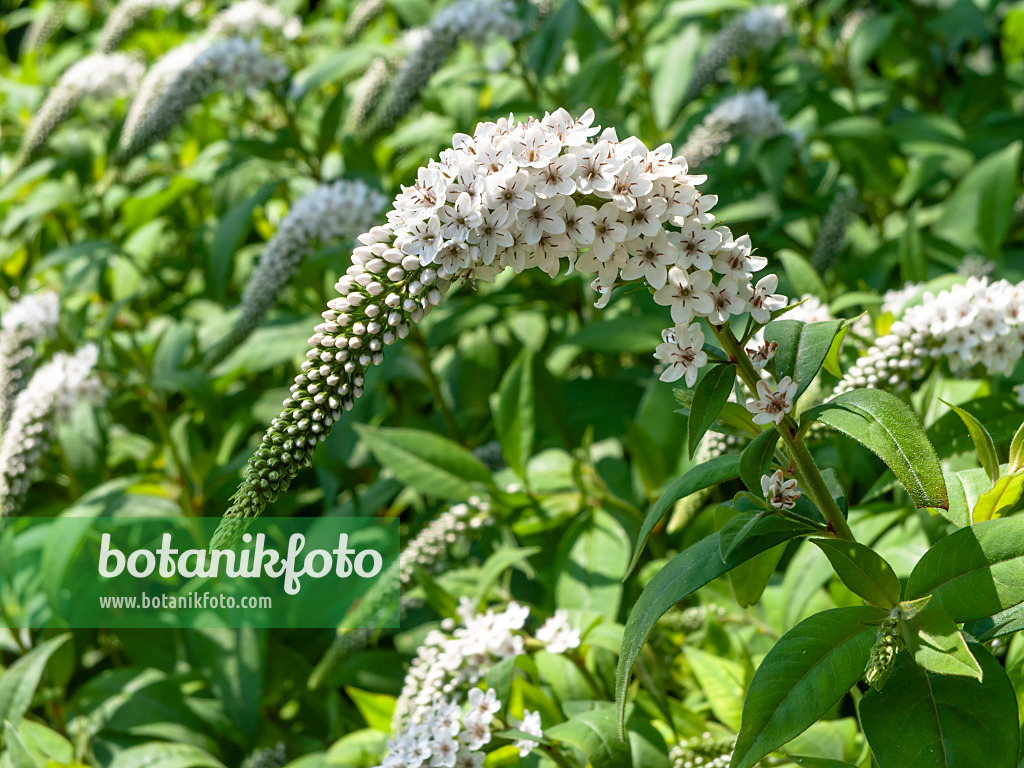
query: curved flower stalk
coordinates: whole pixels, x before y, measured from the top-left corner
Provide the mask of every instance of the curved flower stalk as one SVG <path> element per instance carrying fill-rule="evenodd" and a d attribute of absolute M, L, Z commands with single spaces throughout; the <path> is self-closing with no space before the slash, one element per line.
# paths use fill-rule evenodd
<path fill-rule="evenodd" d="M 241 301 L 241 314 L 229 334 L 209 351 L 206 360 L 208 366 L 214 365 L 228 355 L 260 325 L 281 290 L 290 280 L 302 259 L 311 253 L 316 242 L 327 243 L 342 237 L 352 237 L 370 228 L 386 201 L 384 197 L 361 181 L 341 180 L 333 183 L 320 185 L 296 202 L 264 250 L 251 276 Z"/>
<path fill-rule="evenodd" d="M 811 258 L 811 263 L 822 273 L 833 266 L 845 244 L 847 229 L 855 217 L 857 194 L 855 189 L 850 188 L 837 193 L 822 222 Z"/>
<path fill-rule="evenodd" d="M 477 687 L 493 664 L 526 652 L 527 643 L 537 643 L 552 653 L 564 653 L 580 645 L 580 633 L 569 626 L 564 612 L 559 611 L 540 627 L 532 640 L 524 631 L 530 608 L 511 602 L 504 611 L 477 612 L 472 602 L 463 597 L 458 610 L 461 627 L 449 618 L 442 623 L 442 629 L 430 632 L 418 650 L 408 672 L 393 715 L 391 739 L 387 743 L 388 755 L 379 768 L 418 765 L 480 766 L 484 758 L 483 748 L 490 743 L 495 717 L 502 706 L 494 690 Z M 512 727 L 539 738 L 543 736 L 539 714 L 526 710 L 523 723 L 509 723 Z M 525 758 L 536 743 L 526 738 L 514 742 Z"/>
<path fill-rule="evenodd" d="M 988 374 L 1009 374 L 1024 351 L 1024 283 L 1012 284 L 1004 280 L 991 282 L 986 278 L 969 278 L 965 284 L 954 286 L 935 295 L 926 292 L 922 304 L 907 308 L 900 319 L 851 367 L 837 389 L 837 394 L 859 387 L 901 390 L 924 375 L 933 363 L 943 360 L 955 371 L 981 366 Z"/>
<path fill-rule="evenodd" d="M 206 33 L 208 37 L 229 36 L 251 37 L 266 31 L 279 33 L 286 39 L 295 39 L 302 30 L 301 20 L 296 16 L 287 17 L 275 6 L 266 4 L 260 0 L 241 0 L 227 7 L 216 15 L 211 22 Z"/>
<path fill-rule="evenodd" d="M 58 0 L 42 8 L 37 9 L 20 45 L 25 52 L 37 52 L 42 50 L 53 35 L 63 24 L 69 10 L 69 4 L 63 0 Z"/>
<path fill-rule="evenodd" d="M 239 38 L 218 39 L 208 36 L 175 48 L 155 63 L 144 77 L 136 97 L 131 104 L 112 163 L 116 167 L 121 167 L 164 138 L 183 119 L 185 112 L 219 87 L 253 93 L 285 78 L 288 71 L 284 64 L 263 54 L 258 41 Z"/>
<path fill-rule="evenodd" d="M 16 396 L 24 387 L 35 363 L 37 343 L 53 335 L 57 327 L 59 311 L 58 295 L 52 291 L 26 296 L 12 305 L 0 319 L 0 431 L 5 430 L 10 418 Z"/>
<path fill-rule="evenodd" d="M 746 136 L 754 138 L 768 138 L 784 132 L 785 126 L 777 104 L 769 99 L 765 91 L 758 87 L 748 92 L 735 95 L 722 100 L 691 132 L 681 150 L 682 154 L 694 167 L 718 155 L 732 139 L 738 136 Z"/>
<path fill-rule="evenodd" d="M 653 290 L 656 303 L 670 307 L 674 325 L 658 355 L 668 362 L 662 377 L 680 378 L 701 367 L 702 334 L 697 317 L 719 325 L 748 312 L 764 317 L 785 300 L 773 293 L 778 280 L 773 274 L 752 285 L 752 276 L 766 265 L 766 259 L 753 255 L 748 236 L 736 238 L 726 226 L 716 226 L 710 210 L 718 199 L 696 190 L 706 177 L 690 175 L 682 158 L 673 159 L 669 144 L 649 151 L 635 136 L 620 142 L 612 128 L 600 133 L 591 110 L 578 120 L 560 110 L 541 119 L 517 124 L 507 120 L 478 125 L 474 136 L 456 135 L 453 147 L 419 171 L 415 185 L 404 188 L 388 215 L 388 222 L 359 237 L 350 268 L 335 286 L 341 296 L 330 301 L 312 337 L 303 370 L 246 469 L 244 478 L 211 546 L 227 547 L 311 460 L 312 451 L 362 391 L 366 369 L 383 361 L 383 349 L 404 336 L 440 299 L 452 280 L 463 278 L 491 279 L 501 269 L 537 267 L 552 276 L 569 269 L 598 276 L 593 284 L 605 304 L 618 281 L 641 280 Z"/>
<path fill-rule="evenodd" d="M 385 0 L 361 0 L 346 20 L 343 32 L 343 41 L 350 44 L 365 30 L 368 25 L 385 10 Z"/>
<path fill-rule="evenodd" d="M 346 620 L 346 627 L 340 627 L 332 644 L 312 673 L 309 683 L 311 689 L 318 688 L 346 657 L 368 645 L 377 633 L 376 628 L 392 616 L 397 605 L 399 616 L 404 616 L 409 607 L 409 599 L 400 593 L 412 583 L 417 568 L 433 571 L 441 570 L 456 547 L 467 542 L 471 535 L 484 529 L 493 522 L 490 501 L 473 496 L 467 502 L 453 505 L 425 526 L 402 550 L 393 572 L 377 582 L 373 590 L 365 596 Z"/>
<path fill-rule="evenodd" d="M 726 26 L 712 41 L 705 52 L 697 61 L 683 97 L 684 104 L 698 97 L 705 88 L 716 79 L 719 71 L 733 58 L 746 54 L 752 47 L 767 51 L 774 46 L 779 39 L 788 33 L 789 27 L 785 6 L 780 4 L 760 6 L 749 10 Z"/>
<path fill-rule="evenodd" d="M 0 518 L 19 514 L 26 493 L 31 483 L 31 475 L 51 441 L 57 421 L 65 417 L 79 400 L 97 403 L 103 394 L 102 386 L 93 372 L 98 356 L 98 349 L 91 343 L 74 354 L 60 353 L 38 368 L 27 385 L 17 396 L 10 420 L 0 442 Z"/>
<path fill-rule="evenodd" d="M 144 71 L 143 64 L 130 56 L 120 53 L 107 54 L 94 54 L 78 62 L 65 71 L 57 83 L 49 92 L 27 127 L 18 152 L 8 173 L 8 178 L 21 168 L 71 114 L 82 100 L 87 98 L 108 99 L 127 95 L 136 89 Z"/>
<path fill-rule="evenodd" d="M 142 19 L 154 10 L 161 9 L 168 11 L 173 11 L 181 5 L 182 0 L 122 0 L 110 12 L 99 34 L 96 47 L 101 52 L 108 53 L 116 50 L 122 41 Z"/>
<path fill-rule="evenodd" d="M 372 62 L 359 80 L 354 84 L 352 97 L 346 114 L 345 133 L 349 135 L 357 135 L 366 124 L 371 114 L 378 105 L 394 75 L 398 63 L 386 57 L 380 57 Z"/>
<path fill-rule="evenodd" d="M 404 61 L 375 109 L 363 122 L 355 126 L 354 136 L 358 142 L 367 142 L 387 132 L 407 113 L 434 73 L 441 67 L 460 41 L 465 40 L 478 47 L 483 46 L 491 37 L 501 36 L 514 41 L 522 32 L 521 25 L 514 16 L 515 5 L 507 0 L 456 0 L 436 13 L 429 26 L 416 30 L 406 36 L 407 53 Z"/>

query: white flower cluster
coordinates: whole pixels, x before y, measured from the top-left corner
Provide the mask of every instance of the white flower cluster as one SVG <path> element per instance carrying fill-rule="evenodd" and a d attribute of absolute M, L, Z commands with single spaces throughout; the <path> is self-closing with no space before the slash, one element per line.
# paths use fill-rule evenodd
<path fill-rule="evenodd" d="M 774 293 L 778 279 L 772 274 L 753 284 L 753 276 L 767 261 L 753 254 L 748 236 L 735 237 L 726 226 L 715 227 L 711 210 L 718 198 L 696 190 L 706 177 L 689 175 L 683 158 L 673 158 L 670 144 L 649 151 L 635 136 L 620 142 L 614 130 L 594 127 L 592 110 L 577 120 L 561 109 L 540 119 L 517 124 L 510 120 L 479 124 L 473 136 L 457 134 L 453 147 L 418 172 L 416 182 L 399 193 L 386 223 L 361 236 L 350 267 L 335 286 L 340 296 L 331 300 L 312 338 L 303 371 L 246 469 L 246 477 L 223 521 L 217 542 L 233 540 L 247 518 L 258 515 L 310 459 L 314 447 L 361 393 L 366 369 L 383 361 L 383 347 L 394 343 L 439 302 L 450 281 L 459 278 L 492 279 L 499 270 L 510 266 L 517 272 L 536 266 L 552 276 L 566 269 L 594 275 L 602 307 L 618 280 L 643 279 L 655 292 L 655 301 L 670 308 L 675 327 L 664 343 L 682 345 L 672 360 L 682 371 L 700 367 L 701 359 L 688 353 L 698 338 L 693 320 L 702 317 L 717 325 L 748 312 L 761 323 L 786 301 Z"/>
<path fill-rule="evenodd" d="M 515 17 L 515 3 L 505 0 L 456 0 L 440 10 L 426 27 L 408 33 L 405 40 L 408 53 L 386 91 L 371 112 L 349 117 L 348 124 L 359 142 L 366 142 L 389 131 L 409 110 L 432 76 L 452 53 L 460 41 L 465 40 L 479 47 L 493 37 L 501 37 L 511 40 L 517 39 L 522 32 L 521 25 Z M 380 86 L 370 79 L 364 89 L 364 93 Z M 362 103 L 368 102 L 364 96 Z"/>
<path fill-rule="evenodd" d="M 376 252 L 390 263 L 415 259 L 431 273 L 430 280 L 468 275 L 488 280 L 506 266 L 517 272 L 536 266 L 553 276 L 566 269 L 598 275 L 593 287 L 603 294 L 601 305 L 618 281 L 644 280 L 655 292 L 655 302 L 670 307 L 675 327 L 666 333 L 665 344 L 677 346 L 678 353 L 661 349 L 674 363 L 663 376 L 680 376 L 703 365 L 703 333 L 693 319 L 700 317 L 721 325 L 734 315 L 761 313 L 785 305 L 782 297 L 773 294 L 778 278 L 769 275 L 754 286 L 751 275 L 766 266 L 765 258 L 753 255 L 748 236 L 734 237 L 727 227 L 713 228 L 711 209 L 718 198 L 699 194 L 696 188 L 706 177 L 688 175 L 684 160 L 673 157 L 669 144 L 650 151 L 635 137 L 621 142 L 610 128 L 597 139 L 591 110 L 578 120 L 561 111 L 521 125 L 506 121 L 478 126 L 475 136 L 458 135 L 453 148 L 419 172 L 416 184 L 403 190 L 388 216 L 390 225 L 372 231 L 356 255 L 371 261 Z M 351 283 L 343 278 L 338 287 L 343 294 Z"/>
<path fill-rule="evenodd" d="M 98 379 L 92 374 L 98 355 L 98 349 L 91 344 L 81 348 L 76 354 L 59 353 L 37 369 L 29 382 L 16 397 L 10 420 L 0 442 L 0 517 L 18 514 L 31 481 L 31 474 L 48 446 L 57 420 L 64 418 L 75 404 L 81 400 L 96 402 L 103 396 L 103 390 Z"/>
<path fill-rule="evenodd" d="M 116 49 L 125 36 L 131 31 L 138 22 L 153 10 L 160 9 L 170 11 L 178 8 L 183 0 L 122 0 L 110 12 L 98 37 L 97 49 L 102 52 L 110 52 Z"/>
<path fill-rule="evenodd" d="M 447 619 L 442 625 L 443 629 L 430 632 L 418 650 L 406 677 L 402 692 L 396 704 L 387 756 L 379 768 L 418 768 L 422 766 L 463 766 L 479 768 L 484 758 L 482 749 L 492 738 L 491 723 L 501 706 L 494 691 L 477 687 L 493 664 L 524 652 L 526 636 L 523 631 L 530 609 L 511 601 L 504 611 L 478 613 L 472 601 L 462 598 L 458 611 L 462 627 Z M 579 637 L 560 623 L 549 628 L 551 652 L 560 653 L 579 645 Z M 539 715 L 526 711 L 519 730 L 542 737 Z M 524 758 L 532 747 L 533 742 L 523 739 L 515 742 Z"/>
<path fill-rule="evenodd" d="M 386 6 L 385 0 L 361 0 L 346 19 L 343 35 L 343 42 L 352 43 L 372 21 L 383 12 Z"/>
<path fill-rule="evenodd" d="M 114 98 L 128 94 L 136 88 L 144 70 L 143 64 L 133 58 L 122 53 L 106 54 L 101 53 L 91 55 L 77 62 L 64 72 L 58 82 L 50 91 L 26 128 L 18 153 L 7 175 L 12 174 L 26 163 L 34 152 L 43 145 L 60 125 L 68 118 L 84 98 Z"/>
<path fill-rule="evenodd" d="M 240 0 L 218 13 L 211 22 L 207 32 L 208 36 L 236 36 L 251 37 L 265 30 L 279 33 L 286 39 L 295 39 L 301 32 L 302 24 L 298 16 L 286 17 L 279 8 L 265 3 L 260 0 Z"/>
<path fill-rule="evenodd" d="M 535 636 L 536 640 L 544 644 L 547 651 L 551 653 L 559 654 L 579 646 L 581 638 L 579 630 L 572 627 L 569 622 L 567 610 L 559 609 L 538 629 Z"/>
<path fill-rule="evenodd" d="M 883 300 L 880 308 L 882 313 L 889 313 L 895 316 L 901 315 L 908 302 L 922 291 L 922 284 L 909 281 L 906 281 L 902 288 L 896 289 L 890 289 L 883 294 Z"/>
<path fill-rule="evenodd" d="M 735 737 L 715 737 L 708 731 L 699 736 L 684 740 L 670 750 L 669 757 L 672 768 L 728 768 L 731 763 L 735 741 Z"/>
<path fill-rule="evenodd" d="M 879 338 L 849 370 L 837 389 L 837 394 L 856 387 L 889 388 L 900 389 L 923 375 L 931 363 L 944 359 L 953 371 L 982 367 L 988 374 L 1009 374 L 1024 352 L 1024 283 L 1012 284 L 1004 280 L 991 282 L 986 278 L 969 278 L 965 284 L 954 286 L 935 295 L 928 292 L 923 295 L 923 303 L 906 309 L 901 319 L 893 323 L 888 334 Z"/>
<path fill-rule="evenodd" d="M 465 539 L 468 532 L 482 529 L 492 522 L 491 506 L 488 500 L 473 496 L 464 503 L 454 504 L 425 526 L 403 549 L 400 555 L 400 578 L 403 586 L 411 582 L 416 567 L 438 571 L 443 567 L 449 552 L 454 545 Z"/>
<path fill-rule="evenodd" d="M 767 50 L 773 47 L 778 40 L 789 32 L 789 25 L 784 4 L 755 7 L 733 21 L 717 35 L 696 63 L 683 99 L 684 103 L 694 100 L 716 78 L 719 71 L 734 57 L 748 53 L 753 48 Z"/>
<path fill-rule="evenodd" d="M 215 90 L 218 85 L 251 93 L 287 77 L 287 68 L 280 62 L 263 55 L 258 42 L 235 38 L 221 39 L 208 34 L 200 39 L 182 44 L 161 57 L 147 72 L 129 109 L 113 161 L 116 166 L 122 166 L 165 137 L 182 119 L 186 111 Z"/>
<path fill-rule="evenodd" d="M 28 295 L 10 306 L 0 319 L 0 429 L 7 424 L 17 395 L 25 385 L 36 358 L 35 348 L 39 342 L 53 335 L 58 325 L 59 301 L 55 291 Z"/>
<path fill-rule="evenodd" d="M 60 82 L 70 88 L 75 90 L 83 97 L 108 98 L 123 96 L 133 92 L 141 79 L 145 68 L 141 61 L 122 53 L 101 53 L 91 55 L 71 66 L 63 75 Z"/>
<path fill-rule="evenodd" d="M 229 334 L 208 353 L 206 363 L 209 368 L 227 356 L 260 325 L 279 293 L 290 280 L 302 260 L 312 252 L 316 242 L 325 244 L 344 237 L 352 237 L 370 228 L 386 202 L 384 196 L 359 180 L 341 180 L 317 186 L 294 204 L 263 251 L 245 289 L 241 302 L 241 314 Z"/>
<path fill-rule="evenodd" d="M 768 138 L 781 133 L 786 129 L 777 104 L 769 99 L 764 89 L 758 88 L 723 99 L 690 133 L 681 151 L 690 163 L 696 166 L 718 155 L 733 138 L 740 136 L 755 138 Z"/>
<path fill-rule="evenodd" d="M 971 277 L 979 278 L 991 276 L 995 269 L 996 264 L 984 256 L 978 254 L 968 254 L 963 257 L 960 263 L 957 267 L 957 273 L 966 277 Z"/>

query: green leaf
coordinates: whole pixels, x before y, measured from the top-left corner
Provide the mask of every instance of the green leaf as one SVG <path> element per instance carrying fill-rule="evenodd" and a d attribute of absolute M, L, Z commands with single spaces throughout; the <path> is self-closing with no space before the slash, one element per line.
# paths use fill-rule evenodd
<path fill-rule="evenodd" d="M 981 496 L 972 511 L 971 519 L 974 524 L 993 519 L 1014 508 L 1024 493 L 1024 474 L 1005 476 L 997 480 L 992 488 Z"/>
<path fill-rule="evenodd" d="M 345 692 L 353 702 L 368 727 L 384 731 L 388 730 L 394 712 L 396 700 L 392 695 L 363 690 L 350 686 L 345 686 Z"/>
<path fill-rule="evenodd" d="M 833 609 L 816 614 L 798 624 L 783 636 L 767 654 L 753 677 L 744 705 L 742 726 L 739 732 L 730 768 L 751 768 L 763 757 L 803 732 L 825 714 L 843 698 L 862 676 L 875 640 L 876 630 L 865 624 L 885 618 L 886 612 L 881 609 L 862 606 Z"/>
<path fill-rule="evenodd" d="M 798 384 L 794 399 L 799 397 L 813 381 L 825 360 L 832 346 L 834 340 L 845 324 L 843 320 L 832 320 L 808 324 L 801 321 L 782 319 L 769 323 L 764 329 L 765 342 L 777 342 L 779 346 L 774 359 L 774 368 L 777 380 L 788 375 Z"/>
<path fill-rule="evenodd" d="M 699 49 L 700 29 L 698 25 L 692 24 L 685 27 L 681 33 L 668 43 L 660 65 L 652 75 L 650 90 L 650 102 L 656 126 L 662 131 L 667 131 L 679 113 L 686 91 L 685 85 L 693 68 L 696 54 Z"/>
<path fill-rule="evenodd" d="M 968 648 L 965 640 L 950 616 L 940 609 L 931 606 L 905 622 L 908 649 L 919 666 L 931 672 L 942 675 L 960 675 L 982 680 L 982 671 L 979 664 Z"/>
<path fill-rule="evenodd" d="M 1014 690 L 1002 667 L 983 646 L 972 644 L 971 650 L 980 663 L 983 675 L 982 681 L 960 676 L 935 674 L 921 668 L 906 654 L 899 654 L 890 681 L 881 692 L 871 688 L 861 699 L 858 708 L 864 733 L 880 768 L 1017 768 L 1019 728 Z"/>
<path fill-rule="evenodd" d="M 534 391 L 534 355 L 528 347 L 524 348 L 502 378 L 497 395 L 492 401 L 495 431 L 507 463 L 520 477 L 524 477 L 526 462 L 532 454 L 536 433 Z"/>
<path fill-rule="evenodd" d="M 999 478 L 999 464 L 994 441 L 982 423 L 970 413 L 952 404 L 940 399 L 959 416 L 966 426 L 973 442 L 981 465 L 985 470 L 994 485 Z"/>
<path fill-rule="evenodd" d="M 582 752 L 587 764 L 593 768 L 630 768 L 633 764 L 629 745 L 616 731 L 616 719 L 615 712 L 609 705 L 576 715 L 565 722 L 545 729 L 545 737 L 574 745 Z"/>
<path fill-rule="evenodd" d="M 843 373 L 839 361 L 839 357 L 843 343 L 854 321 L 846 321 L 833 339 L 822 365 L 831 374 L 839 378 L 843 378 Z"/>
<path fill-rule="evenodd" d="M 811 533 L 814 529 L 796 522 L 777 517 L 766 517 L 761 520 L 758 527 L 731 555 L 727 563 L 721 559 L 719 533 L 708 536 L 672 558 L 650 581 L 634 605 L 627 620 L 616 673 L 616 698 L 621 730 L 625 711 L 625 702 L 631 671 L 655 623 L 675 604 L 711 581 L 758 554 L 793 538 Z"/>
<path fill-rule="evenodd" d="M 890 467 L 905 487 L 918 508 L 930 507 L 948 509 L 949 502 L 941 468 L 937 456 L 912 410 L 899 398 L 883 390 L 871 389 L 856 389 L 837 396 L 830 401 L 805 412 L 801 420 L 802 427 L 814 421 L 820 421 L 840 431 L 859 442 L 877 455 Z"/>
<path fill-rule="evenodd" d="M 1021 424 L 1014 436 L 1010 446 L 1007 473 L 1014 474 L 1024 468 L 1024 424 Z"/>
<path fill-rule="evenodd" d="M 214 236 L 210 249 L 208 266 L 211 285 L 217 298 L 223 298 L 235 253 L 245 238 L 254 210 L 265 203 L 280 185 L 280 181 L 274 181 L 263 185 L 256 193 L 233 206 L 222 218 Z"/>
<path fill-rule="evenodd" d="M 196 746 L 185 743 L 153 742 L 130 747 L 119 752 L 109 764 L 109 768 L 224 768 L 222 763 L 204 750 Z"/>
<path fill-rule="evenodd" d="M 558 576 L 555 585 L 555 602 L 560 607 L 593 611 L 611 620 L 617 616 L 622 595 L 622 583 L 629 558 L 629 548 L 627 535 L 615 517 L 603 509 L 597 508 L 581 518 L 565 537 L 559 560 Z"/>
<path fill-rule="evenodd" d="M 49 639 L 39 644 L 0 673 L 0 720 L 4 720 L 16 727 L 29 708 L 48 661 L 55 651 L 73 636 L 69 632 Z"/>
<path fill-rule="evenodd" d="M 828 292 L 820 276 L 807 259 L 792 251 L 779 251 L 778 256 L 782 263 L 787 276 L 797 295 L 802 296 L 808 294 L 819 297 L 824 301 Z"/>
<path fill-rule="evenodd" d="M 481 568 L 480 572 L 476 579 L 477 588 L 476 593 L 477 602 L 484 600 L 491 588 L 503 574 L 508 572 L 513 566 L 518 566 L 534 555 L 542 551 L 541 547 L 502 547 L 489 556 Z"/>
<path fill-rule="evenodd" d="M 934 606 L 942 608 L 958 623 L 983 619 L 1024 603 L 1024 527 L 1024 517 L 1019 516 L 993 520 L 958 530 L 940 540 L 924 554 L 910 575 L 906 590 L 907 599 L 911 599 L 931 594 Z"/>
<path fill-rule="evenodd" d="M 1021 142 L 1017 141 L 979 161 L 964 175 L 946 201 L 943 213 L 938 218 L 934 233 L 968 251 L 980 248 L 991 258 L 998 256 L 1013 218 L 1021 147 Z"/>
<path fill-rule="evenodd" d="M 997 637 L 1005 636 L 1024 629 L 1024 604 L 1020 604 L 987 618 L 964 624 L 964 631 L 969 634 L 980 642 L 986 642 Z"/>
<path fill-rule="evenodd" d="M 763 475 L 769 473 L 771 462 L 780 434 L 773 426 L 763 432 L 749 443 L 741 454 L 739 469 L 740 477 L 751 493 L 763 498 L 761 479 Z"/>
<path fill-rule="evenodd" d="M 852 591 L 872 604 L 884 608 L 891 609 L 899 603 L 901 586 L 898 578 L 890 565 L 871 548 L 857 542 L 828 538 L 813 538 L 809 540 L 825 553 L 842 582 Z"/>
<path fill-rule="evenodd" d="M 635 567 L 649 535 L 671 506 L 677 501 L 701 490 L 737 478 L 740 470 L 740 455 L 728 454 L 716 457 L 691 469 L 675 480 L 652 506 L 645 517 L 626 574 L 631 573 Z"/>
<path fill-rule="evenodd" d="M 39 768 L 18 732 L 10 723 L 5 721 L 3 725 L 3 742 L 5 749 L 0 758 L 0 763 L 7 768 Z"/>
<path fill-rule="evenodd" d="M 735 731 L 740 725 L 745 687 L 744 680 L 744 667 L 737 662 L 702 651 L 694 647 L 686 646 L 683 650 L 694 676 L 708 701 L 711 710 L 717 719 Z"/>
<path fill-rule="evenodd" d="M 400 481 L 432 497 L 457 501 L 466 499 L 474 493 L 474 484 L 492 485 L 491 472 L 467 450 L 453 441 L 436 434 L 412 429 L 373 427 L 358 424 L 353 427 L 379 463 L 392 471 Z"/>
<path fill-rule="evenodd" d="M 719 365 L 708 371 L 698 384 L 696 388 L 689 418 L 687 420 L 687 433 L 689 456 L 692 460 L 701 439 L 718 417 L 731 393 L 736 379 L 736 365 L 731 363 L 726 365 Z"/>

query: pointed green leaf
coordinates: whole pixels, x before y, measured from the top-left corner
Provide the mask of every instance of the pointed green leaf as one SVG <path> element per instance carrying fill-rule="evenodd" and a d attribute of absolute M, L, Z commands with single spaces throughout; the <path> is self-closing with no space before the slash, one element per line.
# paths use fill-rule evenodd
<path fill-rule="evenodd" d="M 882 609 L 860 606 L 833 609 L 816 614 L 798 624 L 781 638 L 765 657 L 754 676 L 744 703 L 743 717 L 730 768 L 751 768 L 762 758 L 800 734 L 824 715 L 844 697 L 863 675 L 877 631 L 865 624 L 887 615 Z"/>
<path fill-rule="evenodd" d="M 616 732 L 616 718 L 614 710 L 608 705 L 573 716 L 568 720 L 545 730 L 545 736 L 556 741 L 572 744 L 582 752 L 587 765 L 597 768 L 630 768 L 633 764 L 629 743 Z"/>
<path fill-rule="evenodd" d="M 498 393 L 492 396 L 492 411 L 494 415 L 495 432 L 508 466 L 520 476 L 524 476 L 526 462 L 532 454 L 536 433 L 533 373 L 534 369 L 533 352 L 525 346 L 501 380 Z"/>
<path fill-rule="evenodd" d="M 969 634 L 980 642 L 986 642 L 997 637 L 1000 637 L 1024 630 L 1024 604 L 1020 604 L 987 618 L 964 624 L 964 631 Z"/>
<path fill-rule="evenodd" d="M 947 509 L 949 504 L 943 474 L 937 456 L 914 413 L 901 399 L 885 391 L 874 389 L 856 389 L 837 396 L 825 404 L 810 409 L 802 415 L 801 426 L 820 421 L 840 431 L 859 442 L 877 455 L 890 467 L 905 487 L 918 508 L 930 507 Z"/>
<path fill-rule="evenodd" d="M 811 533 L 814 529 L 796 522 L 777 517 L 766 517 L 743 544 L 734 550 L 728 562 L 723 562 L 720 553 L 719 533 L 708 536 L 672 558 L 650 581 L 634 605 L 627 620 L 616 673 L 616 700 L 619 715 L 620 733 L 623 726 L 626 697 L 631 671 L 655 623 L 675 604 L 709 582 L 756 555 L 793 538 Z"/>
<path fill-rule="evenodd" d="M 0 674 L 0 720 L 6 720 L 16 727 L 29 708 L 48 661 L 55 651 L 73 636 L 69 633 L 65 633 L 42 642 L 12 664 Z"/>
<path fill-rule="evenodd" d="M 466 449 L 449 439 L 433 433 L 411 429 L 374 427 L 356 424 L 354 429 L 380 464 L 390 469 L 399 480 L 429 496 L 456 501 L 464 500 L 474 493 L 476 484 L 492 485 L 491 472 Z"/>
<path fill-rule="evenodd" d="M 1010 447 L 1007 473 L 1014 474 L 1024 468 L 1024 423 L 1018 429 L 1013 438 Z"/>
<path fill-rule="evenodd" d="M 972 511 L 971 519 L 973 523 L 978 523 L 991 520 L 1014 508 L 1024 492 L 1024 474 L 1017 474 L 999 478 L 991 489 L 981 496 Z"/>
<path fill-rule="evenodd" d="M 825 553 L 839 577 L 850 590 L 874 605 L 890 609 L 899 603 L 901 586 L 898 578 L 889 564 L 870 548 L 857 542 L 828 538 L 814 538 L 810 540 Z"/>
<path fill-rule="evenodd" d="M 759 497 L 763 496 L 761 485 L 761 477 L 769 472 L 772 456 L 774 455 L 775 447 L 780 436 L 778 431 L 773 427 L 766 430 L 748 444 L 741 455 L 739 468 L 740 476 L 750 492 Z"/>
<path fill-rule="evenodd" d="M 687 424 L 687 438 L 689 455 L 692 460 L 701 439 L 718 417 L 729 397 L 736 378 L 736 365 L 730 364 L 717 366 L 708 371 L 697 385 Z"/>
<path fill-rule="evenodd" d="M 981 465 L 985 470 L 994 485 L 999 478 L 999 464 L 994 441 L 982 423 L 970 413 L 952 404 L 940 399 L 944 403 L 949 407 L 959 416 L 966 426 L 973 442 Z"/>
<path fill-rule="evenodd" d="M 778 343 L 779 347 L 774 358 L 774 368 L 777 380 L 789 375 L 796 383 L 797 387 L 794 399 L 800 396 L 813 381 L 825 360 L 835 338 L 842 328 L 845 321 L 835 320 L 812 323 L 805 323 L 795 320 L 781 319 L 769 323 L 764 330 L 765 341 Z"/>
<path fill-rule="evenodd" d="M 1024 603 L 1024 515 L 993 520 L 958 530 L 939 541 L 924 554 L 912 572 L 907 583 L 906 594 L 909 599 L 932 594 L 935 605 L 942 608 L 958 623 L 983 619 Z"/>
<path fill-rule="evenodd" d="M 687 645 L 683 650 L 692 672 L 705 696 L 712 712 L 718 720 L 735 730 L 740 726 L 745 687 L 743 666 L 735 661 L 714 655 Z"/>
<path fill-rule="evenodd" d="M 880 768 L 1017 768 L 1019 729 L 1016 700 L 1013 688 L 1002 667 L 983 646 L 971 643 L 970 649 L 980 663 L 983 675 L 982 681 L 962 676 L 934 674 L 918 666 L 908 654 L 900 654 L 888 684 L 882 691 L 870 689 L 859 702 L 858 709 L 863 730 Z"/>
<path fill-rule="evenodd" d="M 966 676 L 981 680 L 982 672 L 980 665 L 970 651 L 962 635 L 950 616 L 936 607 L 931 607 L 904 622 L 906 629 L 907 647 L 919 666 L 936 674 Z"/>
<path fill-rule="evenodd" d="M 849 320 L 844 322 L 842 327 L 835 336 L 830 346 L 823 363 L 825 370 L 838 378 L 843 378 L 843 373 L 839 361 L 839 357 L 843 343 L 849 331 L 853 324 L 854 320 Z"/>
<path fill-rule="evenodd" d="M 736 478 L 739 476 L 740 456 L 733 454 L 727 454 L 712 459 L 691 469 L 675 480 L 649 510 L 643 522 L 629 566 L 626 571 L 627 575 L 632 572 L 636 565 L 648 537 L 653 529 L 661 520 L 672 505 L 677 501 L 699 491 Z"/>

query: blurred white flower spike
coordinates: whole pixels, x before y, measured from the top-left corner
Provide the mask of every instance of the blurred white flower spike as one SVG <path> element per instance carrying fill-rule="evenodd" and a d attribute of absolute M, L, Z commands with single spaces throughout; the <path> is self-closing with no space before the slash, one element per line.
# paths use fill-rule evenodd
<path fill-rule="evenodd" d="M 279 417 L 275 419 L 247 469 L 245 479 L 224 519 L 214 546 L 225 546 L 309 461 L 312 450 L 361 393 L 366 369 L 383 361 L 383 348 L 404 337 L 441 298 L 453 280 L 469 278 L 492 280 L 499 270 L 538 267 L 549 274 L 576 271 L 597 275 L 593 283 L 603 304 L 613 287 L 633 276 L 649 286 L 659 303 L 671 306 L 675 327 L 666 335 L 658 357 L 669 366 L 663 376 L 693 380 L 707 361 L 697 317 L 719 326 L 753 309 L 759 311 L 785 300 L 772 294 L 776 284 L 764 281 L 755 289 L 752 275 L 766 265 L 766 260 L 753 255 L 749 237 L 735 237 L 726 226 L 716 226 L 711 210 L 718 198 L 697 191 L 707 177 L 689 174 L 684 158 L 674 156 L 669 144 L 650 150 L 635 136 L 620 141 L 614 129 L 600 130 L 590 109 L 577 119 L 562 109 L 518 124 L 512 118 L 479 124 L 473 135 L 456 134 L 452 147 L 418 171 L 415 183 L 401 190 L 385 223 L 360 236 L 350 266 L 309 342 L 311 349 Z"/>

